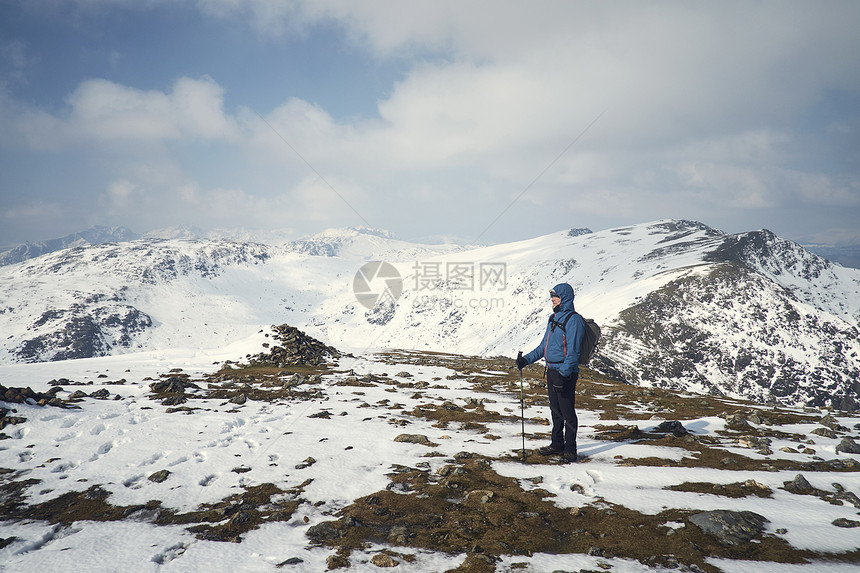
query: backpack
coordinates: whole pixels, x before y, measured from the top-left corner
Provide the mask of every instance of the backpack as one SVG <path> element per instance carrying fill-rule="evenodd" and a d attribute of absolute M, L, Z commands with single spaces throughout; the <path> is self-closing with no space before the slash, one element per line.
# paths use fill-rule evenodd
<path fill-rule="evenodd" d="M 575 314 L 582 318 L 585 328 L 579 358 L 579 365 L 584 366 L 588 365 L 597 348 L 601 332 L 599 325 L 592 319 L 587 319 L 575 311 L 570 314 L 561 322 L 555 321 L 552 316 L 548 319 L 552 325 L 561 327 L 562 331 L 566 333 L 566 324 L 570 318 Z"/>

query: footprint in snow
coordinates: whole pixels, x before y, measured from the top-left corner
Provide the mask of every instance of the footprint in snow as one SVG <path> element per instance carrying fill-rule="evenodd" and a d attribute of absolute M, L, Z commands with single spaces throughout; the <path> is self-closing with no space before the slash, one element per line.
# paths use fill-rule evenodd
<path fill-rule="evenodd" d="M 10 438 L 15 439 L 22 439 L 30 433 L 30 428 L 26 427 L 24 428 L 20 428 L 10 433 Z"/>
<path fill-rule="evenodd" d="M 152 465 L 165 456 L 163 453 L 156 453 L 151 456 L 143 460 L 139 465 L 140 466 Z M 188 460 L 185 457 L 182 461 Z M 174 462 L 174 464 L 180 462 Z"/>
<path fill-rule="evenodd" d="M 187 462 L 189 458 L 186 456 L 182 456 L 176 460 L 173 461 L 168 464 L 171 467 Z"/>
<path fill-rule="evenodd" d="M 66 434 L 57 438 L 56 441 L 65 441 L 69 440 L 74 439 L 81 436 L 83 432 L 74 432 L 72 433 Z"/>
<path fill-rule="evenodd" d="M 225 422 L 221 428 L 221 433 L 226 433 L 230 432 L 235 429 L 243 426 L 247 423 L 243 418 L 237 418 L 229 422 Z"/>
<path fill-rule="evenodd" d="M 149 420 L 149 416 L 147 415 L 136 413 L 129 417 L 128 422 L 129 425 L 135 425 L 147 422 Z"/>
<path fill-rule="evenodd" d="M 598 471 L 594 470 L 587 470 L 586 472 L 587 474 L 592 480 L 594 484 L 597 484 L 603 481 L 602 475 Z"/>
<path fill-rule="evenodd" d="M 116 445 L 116 442 L 109 442 L 100 446 L 94 455 L 90 457 L 88 461 L 92 462 L 96 461 L 101 457 L 110 452 L 112 448 Z"/>
<path fill-rule="evenodd" d="M 164 565 L 173 560 L 181 556 L 187 548 L 189 544 L 183 543 L 178 544 L 168 548 L 162 552 L 158 553 L 151 558 L 151 561 L 160 565 Z"/>
<path fill-rule="evenodd" d="M 100 423 L 96 425 L 90 430 L 90 434 L 94 436 L 98 435 L 107 429 L 105 425 Z"/>
<path fill-rule="evenodd" d="M 212 483 L 217 477 L 215 474 L 210 474 L 199 481 L 199 485 L 203 487 L 206 487 Z"/>
<path fill-rule="evenodd" d="M 125 487 L 133 489 L 138 489 L 141 487 L 140 482 L 144 477 L 143 473 L 133 476 L 122 481 L 122 483 Z"/>
<path fill-rule="evenodd" d="M 70 462 L 65 462 L 59 464 L 51 470 L 50 469 L 51 473 L 64 473 L 68 471 L 77 467 L 77 464 Z"/>

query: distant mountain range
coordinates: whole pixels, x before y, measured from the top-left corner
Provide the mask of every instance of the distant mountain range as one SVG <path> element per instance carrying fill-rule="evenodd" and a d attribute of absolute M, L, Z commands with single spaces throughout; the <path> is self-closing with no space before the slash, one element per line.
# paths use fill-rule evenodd
<path fill-rule="evenodd" d="M 333 230 L 301 240 L 269 245 L 247 242 L 145 238 L 121 242 L 80 245 L 0 268 L 0 333 L 0 362 L 35 362 L 178 348 L 219 348 L 272 324 L 293 324 L 326 343 L 348 351 L 390 347 L 468 354 L 514 356 L 539 344 L 550 312 L 548 290 L 558 282 L 568 282 L 575 288 L 577 309 L 603 326 L 603 336 L 593 368 L 630 383 L 796 405 L 830 406 L 855 411 L 860 401 L 860 270 L 842 267 L 765 230 L 729 235 L 697 222 L 668 220 L 597 232 L 576 229 L 509 244 L 470 248 L 454 245 L 423 245 L 396 240 L 386 233 L 364 229 Z"/>
<path fill-rule="evenodd" d="M 106 243 L 131 241 L 140 238 L 137 234 L 124 227 L 114 227 L 94 226 L 86 230 L 71 234 L 64 237 L 33 243 L 28 242 L 14 247 L 0 253 L 0 266 L 14 264 L 60 250 L 87 245 L 93 245 Z"/>
<path fill-rule="evenodd" d="M 242 228 L 205 230 L 192 225 L 182 225 L 154 230 L 140 235 L 124 227 L 94 226 L 86 230 L 59 238 L 33 243 L 28 242 L 0 252 L 0 266 L 17 263 L 59 250 L 78 246 L 130 241 L 142 238 L 149 239 L 222 240 L 226 241 L 271 244 L 293 243 L 310 254 L 319 249 L 326 250 L 334 246 L 326 239 L 326 235 L 337 234 L 343 230 L 333 229 L 313 236 L 295 240 L 294 233 L 289 229 L 266 231 L 250 231 Z M 837 244 L 803 244 L 806 249 L 842 266 L 860 268 L 860 245 Z M 362 228 L 350 229 L 365 234 L 394 239 L 389 231 Z M 587 229 L 576 229 L 571 232 L 591 232 Z"/>
<path fill-rule="evenodd" d="M 860 268 L 860 245 L 817 245 L 804 245 L 807 249 L 829 260 L 840 264 L 847 267 Z"/>

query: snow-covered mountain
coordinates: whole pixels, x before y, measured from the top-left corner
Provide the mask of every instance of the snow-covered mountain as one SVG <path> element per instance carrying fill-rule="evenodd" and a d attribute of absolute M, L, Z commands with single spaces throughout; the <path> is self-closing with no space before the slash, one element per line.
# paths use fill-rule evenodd
<path fill-rule="evenodd" d="M 354 229 L 328 232 L 276 246 L 233 242 L 142 239 L 125 243 L 77 247 L 0 269 L 0 332 L 0 362 L 41 361 L 174 348 L 212 349 L 222 347 L 272 324 L 289 323 L 336 347 L 358 351 L 388 347 L 484 355 L 514 355 L 518 349 L 529 350 L 539 342 L 550 310 L 548 288 L 567 281 L 575 288 L 577 309 L 603 326 L 603 338 L 594 368 L 630 382 L 793 404 L 834 405 L 851 411 L 860 400 L 860 270 L 838 266 L 764 230 L 730 236 L 697 222 L 669 220 L 591 233 L 581 228 L 509 244 L 470 248 L 401 242 L 381 232 Z M 366 309 L 356 292 L 378 302 Z M 371 260 L 389 264 L 365 266 Z"/>
<path fill-rule="evenodd" d="M 115 227 L 93 226 L 86 230 L 68 235 L 64 237 L 33 243 L 28 242 L 0 252 L 0 266 L 13 264 L 37 257 L 49 253 L 64 249 L 80 246 L 115 242 L 130 241 L 138 238 L 137 234 L 124 227 Z"/>
<path fill-rule="evenodd" d="M 232 228 L 218 228 L 205 230 L 193 225 L 182 225 L 151 230 L 140 236 L 145 239 L 161 239 L 212 240 L 253 243 L 276 244 L 286 242 L 294 238 L 296 234 L 290 229 L 258 230 L 247 229 L 242 227 Z"/>

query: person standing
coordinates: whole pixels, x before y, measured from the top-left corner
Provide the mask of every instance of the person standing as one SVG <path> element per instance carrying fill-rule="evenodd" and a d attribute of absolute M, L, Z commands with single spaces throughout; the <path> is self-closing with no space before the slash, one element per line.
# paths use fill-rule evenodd
<path fill-rule="evenodd" d="M 574 290 L 568 283 L 562 283 L 555 286 L 550 292 L 553 313 L 549 319 L 546 331 L 541 343 L 528 354 L 518 357 L 516 361 L 519 369 L 544 358 L 546 362 L 547 389 L 549 398 L 552 424 L 551 443 L 538 449 L 541 455 L 561 455 L 565 462 L 578 462 L 576 434 L 578 427 L 578 420 L 575 410 L 575 389 L 579 374 L 579 356 L 584 334 L 585 325 L 581 316 L 574 311 Z"/>

